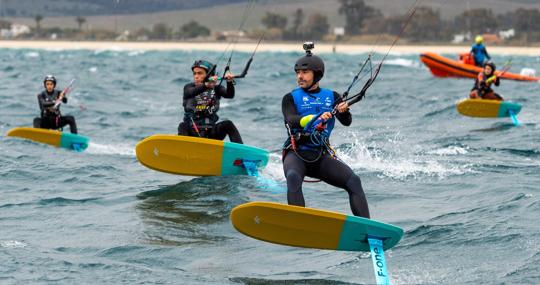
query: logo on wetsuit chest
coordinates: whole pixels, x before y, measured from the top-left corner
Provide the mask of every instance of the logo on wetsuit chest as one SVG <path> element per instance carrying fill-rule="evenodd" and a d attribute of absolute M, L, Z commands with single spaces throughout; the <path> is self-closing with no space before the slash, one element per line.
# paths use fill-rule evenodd
<path fill-rule="evenodd" d="M 202 112 L 207 111 L 211 113 L 216 110 L 215 109 L 216 103 L 215 92 L 214 90 L 210 90 L 202 93 L 201 94 L 196 96 L 195 99 L 195 111 L 198 112 Z"/>
<path fill-rule="evenodd" d="M 322 98 L 324 98 L 324 102 L 322 102 L 320 97 L 313 98 L 310 100 L 309 96 L 305 95 L 307 96 L 302 96 L 302 99 L 303 103 L 301 107 L 305 109 L 313 109 L 316 113 L 320 113 L 323 110 L 328 110 L 332 105 L 332 99 L 326 96 Z"/>

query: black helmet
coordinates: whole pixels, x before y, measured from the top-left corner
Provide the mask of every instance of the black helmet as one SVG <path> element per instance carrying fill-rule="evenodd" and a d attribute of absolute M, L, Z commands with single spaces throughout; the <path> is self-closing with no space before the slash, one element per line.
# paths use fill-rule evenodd
<path fill-rule="evenodd" d="M 492 62 L 494 61 L 489 60 L 491 61 L 487 61 L 484 65 L 485 68 L 485 66 L 489 66 L 493 69 L 492 70 L 493 73 L 496 69 L 496 65 Z"/>
<path fill-rule="evenodd" d="M 216 68 L 214 64 L 208 61 L 204 60 L 196 60 L 192 66 L 191 68 L 192 70 L 196 67 L 205 69 L 209 76 L 214 76 Z"/>
<path fill-rule="evenodd" d="M 46 82 L 49 81 L 53 82 L 54 86 L 56 86 L 57 82 L 55 77 L 52 75 L 48 75 L 44 78 L 43 83 L 45 87 Z"/>
<path fill-rule="evenodd" d="M 321 80 L 324 75 L 325 68 L 323 60 L 319 56 L 314 55 L 310 52 L 307 52 L 306 55 L 298 59 L 295 64 L 294 68 L 295 72 L 299 70 L 312 70 L 314 74 L 314 79 L 313 84 L 315 84 Z"/>

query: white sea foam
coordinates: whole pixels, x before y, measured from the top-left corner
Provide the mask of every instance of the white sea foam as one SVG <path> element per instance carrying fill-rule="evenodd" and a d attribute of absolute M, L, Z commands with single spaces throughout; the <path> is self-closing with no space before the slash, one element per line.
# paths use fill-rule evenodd
<path fill-rule="evenodd" d="M 40 53 L 38 52 L 28 52 L 23 56 L 30 58 L 36 58 L 40 57 Z"/>
<path fill-rule="evenodd" d="M 406 67 L 419 68 L 421 65 L 419 61 L 403 58 L 397 58 L 395 59 L 389 59 L 384 62 L 384 64 L 391 66 L 399 66 Z"/>
<path fill-rule="evenodd" d="M 449 147 L 432 150 L 427 152 L 429 154 L 433 154 L 443 156 L 457 155 L 466 154 L 468 153 L 467 149 L 465 148 L 460 147 L 456 146 L 449 146 Z"/>
<path fill-rule="evenodd" d="M 87 153 L 96 154 L 114 155 L 131 156 L 135 156 L 135 146 L 125 145 L 102 144 L 98 143 L 90 142 L 90 143 L 86 151 Z"/>
<path fill-rule="evenodd" d="M 27 244 L 23 242 L 14 240 L 9 240 L 5 241 L 0 241 L 0 248 L 23 248 L 27 246 Z"/>
<path fill-rule="evenodd" d="M 396 147 L 386 152 L 379 151 L 376 146 L 370 150 L 366 144 L 360 143 L 358 138 L 353 135 L 354 142 L 350 148 L 338 151 L 338 157 L 353 169 L 363 169 L 367 171 L 381 172 L 385 176 L 396 179 L 404 179 L 410 177 L 415 178 L 421 176 L 444 178 L 453 175 L 461 175 L 472 171 L 470 165 L 451 165 L 446 161 L 437 159 L 432 156 L 416 154 L 413 152 L 407 153 L 398 141 L 390 140 L 387 142 L 396 146 Z M 440 153 L 459 153 L 463 150 L 444 150 Z M 388 149 L 387 145 L 384 149 Z"/>

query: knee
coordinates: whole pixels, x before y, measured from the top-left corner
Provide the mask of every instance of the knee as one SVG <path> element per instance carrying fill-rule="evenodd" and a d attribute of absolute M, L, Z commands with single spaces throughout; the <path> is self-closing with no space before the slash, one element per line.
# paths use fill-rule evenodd
<path fill-rule="evenodd" d="M 65 116 L 66 121 L 70 122 L 75 123 L 75 118 L 73 116 L 69 115 L 67 116 Z"/>
<path fill-rule="evenodd" d="M 187 129 L 186 124 L 185 122 L 181 122 L 178 126 L 178 135 L 187 135 Z"/>
<path fill-rule="evenodd" d="M 39 128 L 41 125 L 41 118 L 34 118 L 33 123 L 33 127 L 35 128 Z"/>
<path fill-rule="evenodd" d="M 296 192 L 300 191 L 301 187 L 299 187 L 302 184 L 303 178 L 298 171 L 297 171 L 293 169 L 289 169 L 291 170 L 286 171 L 285 175 L 288 183 L 288 185 L 294 185 L 299 186 L 297 187 L 288 187 L 290 192 Z"/>
<path fill-rule="evenodd" d="M 235 128 L 235 126 L 233 122 L 229 120 L 225 120 L 220 123 L 225 127 L 229 129 L 234 128 Z"/>
<path fill-rule="evenodd" d="M 357 194 L 364 195 L 363 189 L 362 187 L 361 180 L 359 176 L 355 174 L 352 174 L 348 180 L 346 184 L 347 190 L 351 192 L 353 194 Z"/>

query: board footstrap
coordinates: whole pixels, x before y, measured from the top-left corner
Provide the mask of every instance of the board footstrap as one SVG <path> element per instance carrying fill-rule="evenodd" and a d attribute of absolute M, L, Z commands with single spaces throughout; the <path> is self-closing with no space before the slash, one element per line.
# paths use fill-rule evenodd
<path fill-rule="evenodd" d="M 380 238 L 374 237 L 368 237 L 368 242 L 370 246 L 371 254 L 376 282 L 377 285 L 391 285 L 390 280 L 385 259 L 383 246 L 383 242 Z"/>

